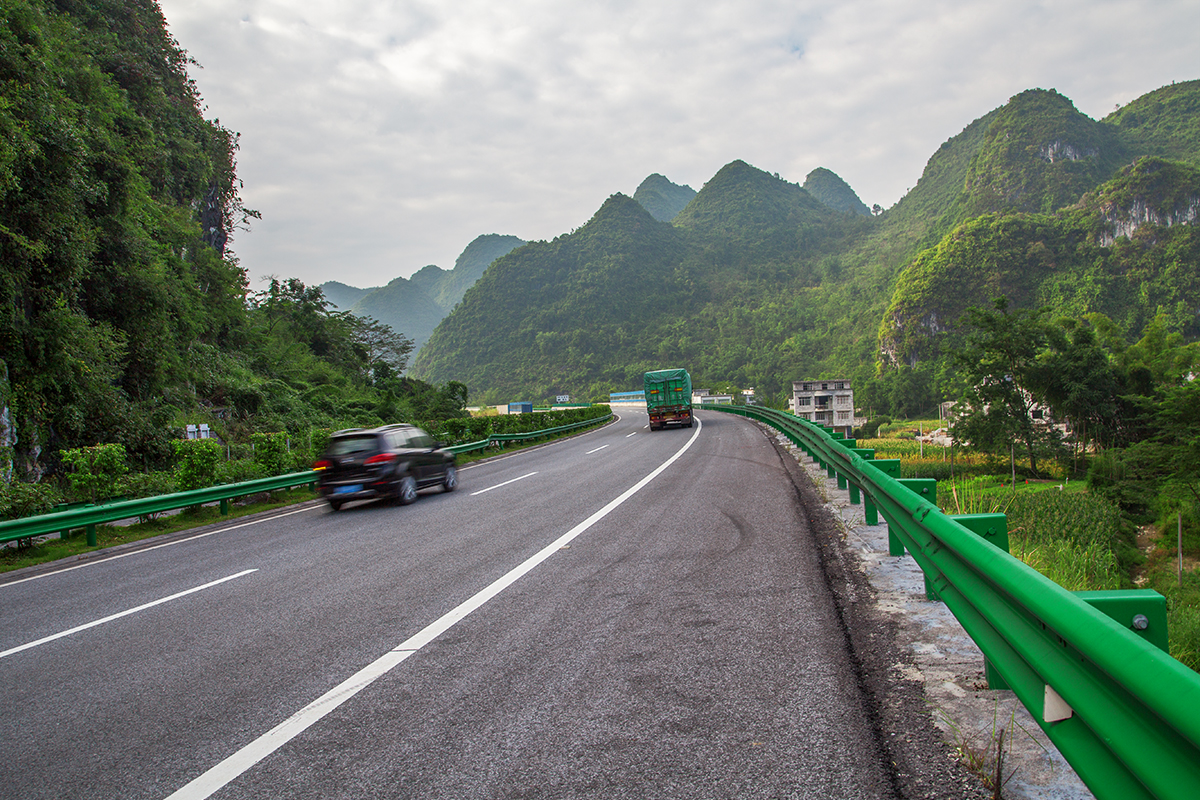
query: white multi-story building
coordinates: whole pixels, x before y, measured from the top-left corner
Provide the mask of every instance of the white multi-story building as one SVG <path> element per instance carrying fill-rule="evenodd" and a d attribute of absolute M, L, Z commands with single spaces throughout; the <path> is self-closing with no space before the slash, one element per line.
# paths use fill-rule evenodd
<path fill-rule="evenodd" d="M 837 431 L 845 433 L 847 437 L 851 436 L 853 428 L 865 424 L 865 420 L 857 419 L 855 415 L 853 392 L 850 379 L 819 379 L 793 382 L 792 412 L 798 416 L 832 428 Z"/>

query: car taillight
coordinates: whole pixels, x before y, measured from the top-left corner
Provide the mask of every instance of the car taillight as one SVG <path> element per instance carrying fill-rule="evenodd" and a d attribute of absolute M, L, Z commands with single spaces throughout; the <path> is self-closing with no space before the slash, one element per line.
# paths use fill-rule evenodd
<path fill-rule="evenodd" d="M 316 461 L 313 465 L 313 470 L 318 471 L 329 469 L 333 466 L 332 462 L 323 459 Z"/>
<path fill-rule="evenodd" d="M 389 463 L 393 461 L 397 458 L 397 455 L 389 453 L 383 453 L 371 457 L 365 460 L 364 465 L 369 466 L 373 465 Z"/>

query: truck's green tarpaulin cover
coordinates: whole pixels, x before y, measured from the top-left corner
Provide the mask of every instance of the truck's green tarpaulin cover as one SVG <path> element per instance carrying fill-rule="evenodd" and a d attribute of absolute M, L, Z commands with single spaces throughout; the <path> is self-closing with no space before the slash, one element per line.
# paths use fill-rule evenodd
<path fill-rule="evenodd" d="M 692 393 L 692 386 L 689 373 L 683 368 L 659 370 L 645 373 L 644 378 L 644 387 L 647 406 L 652 406 L 668 404 L 673 405 L 685 404 L 690 406 Z"/>

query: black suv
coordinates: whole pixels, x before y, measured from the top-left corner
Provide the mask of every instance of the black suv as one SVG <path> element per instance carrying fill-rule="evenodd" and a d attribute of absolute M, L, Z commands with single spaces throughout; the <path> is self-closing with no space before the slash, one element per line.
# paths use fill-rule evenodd
<path fill-rule="evenodd" d="M 336 512 L 348 501 L 380 497 L 391 497 L 406 505 L 416 500 L 418 488 L 440 485 L 445 491 L 453 491 L 457 485 L 456 457 L 422 430 L 406 423 L 370 429 L 350 429 L 338 431 L 331 436 L 322 457 L 314 463 L 314 469 L 321 472 L 317 482 L 318 491 Z"/>

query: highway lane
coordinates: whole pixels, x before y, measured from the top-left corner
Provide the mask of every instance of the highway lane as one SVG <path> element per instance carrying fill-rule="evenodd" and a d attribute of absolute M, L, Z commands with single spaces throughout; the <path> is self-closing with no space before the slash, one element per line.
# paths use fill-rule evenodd
<path fill-rule="evenodd" d="M 0 737 L 8 756 L 0 768 L 0 795 L 26 797 L 166 797 L 259 740 L 262 736 L 588 519 L 696 439 L 662 474 L 499 594 L 225 784 L 199 787 L 217 797 L 745 797 L 762 796 L 887 797 L 891 788 L 876 751 L 796 497 L 773 448 L 756 428 L 737 418 L 705 414 L 701 430 L 646 431 L 644 414 L 623 411 L 621 422 L 581 437 L 464 469 L 460 491 L 425 494 L 409 508 L 365 503 L 334 514 L 321 507 L 37 580 L 1 586 L 0 652 L 218 580 L 219 584 L 0 659 Z"/>

